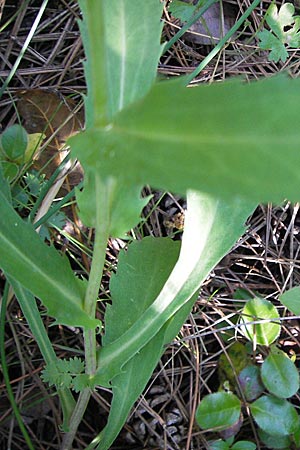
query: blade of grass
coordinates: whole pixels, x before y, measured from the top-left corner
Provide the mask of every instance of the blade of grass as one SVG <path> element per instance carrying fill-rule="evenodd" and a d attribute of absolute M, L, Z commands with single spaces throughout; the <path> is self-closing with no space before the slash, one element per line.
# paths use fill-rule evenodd
<path fill-rule="evenodd" d="M 55 366 L 57 362 L 58 358 L 57 358 L 41 318 L 40 313 L 37 307 L 35 298 L 30 292 L 23 288 L 21 284 L 8 277 L 9 282 L 13 288 L 19 304 L 31 331 L 38 345 L 44 359 L 47 365 Z M 63 411 L 63 423 L 62 427 L 65 431 L 69 422 L 75 406 L 75 401 L 70 390 L 65 388 L 57 390 Z"/>
<path fill-rule="evenodd" d="M 163 53 L 164 53 L 169 50 L 178 39 L 189 29 L 191 25 L 201 18 L 201 17 L 206 11 L 208 9 L 218 0 L 208 0 L 205 4 L 196 14 L 192 16 L 182 28 L 164 45 L 163 49 Z"/>
<path fill-rule="evenodd" d="M 44 0 L 36 17 L 29 33 L 13 66 L 10 72 L 10 73 L 0 89 L 0 99 L 14 75 L 25 53 L 34 34 L 39 24 L 48 2 L 48 0 Z"/>
<path fill-rule="evenodd" d="M 25 427 L 19 410 L 14 398 L 13 392 L 11 386 L 10 381 L 6 359 L 5 346 L 5 320 L 6 310 L 9 288 L 9 284 L 7 281 L 5 284 L 4 291 L 1 303 L 0 318 L 0 352 L 2 371 L 7 392 L 8 397 L 10 402 L 17 421 L 24 438 L 29 450 L 34 450 L 34 447 Z"/>
<path fill-rule="evenodd" d="M 254 0 L 252 4 L 239 19 L 229 31 L 219 42 L 213 49 L 204 59 L 194 71 L 186 76 L 184 76 L 182 80 L 185 85 L 187 85 L 202 71 L 217 54 L 221 51 L 224 46 L 228 41 L 240 27 L 247 18 L 255 8 L 259 5 L 261 0 Z"/>

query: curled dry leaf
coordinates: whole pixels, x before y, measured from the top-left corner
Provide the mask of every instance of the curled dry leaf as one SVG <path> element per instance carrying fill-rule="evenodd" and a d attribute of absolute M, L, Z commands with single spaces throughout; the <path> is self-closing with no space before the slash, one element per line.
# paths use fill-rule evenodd
<path fill-rule="evenodd" d="M 188 41 L 203 45 L 212 45 L 217 43 L 231 28 L 234 24 L 236 15 L 233 6 L 223 2 L 222 10 L 219 2 L 212 4 L 202 16 L 202 17 L 193 24 L 190 28 L 190 32 L 184 33 L 184 38 Z M 191 3 L 196 4 L 198 0 L 194 1 L 190 0 L 182 0 L 186 3 Z"/>
<path fill-rule="evenodd" d="M 66 155 L 66 151 L 64 146 L 67 139 L 82 129 L 84 124 L 84 113 L 83 108 L 79 111 L 75 113 L 76 103 L 71 99 L 63 98 L 54 92 L 40 89 L 29 89 L 18 94 L 19 99 L 17 103 L 17 109 L 23 121 L 23 125 L 28 133 L 43 133 L 49 141 L 48 145 L 37 155 L 35 163 L 35 168 L 40 169 L 49 177 L 59 165 Z M 77 185 L 82 178 L 82 169 L 78 163 L 68 178 L 70 185 Z"/>

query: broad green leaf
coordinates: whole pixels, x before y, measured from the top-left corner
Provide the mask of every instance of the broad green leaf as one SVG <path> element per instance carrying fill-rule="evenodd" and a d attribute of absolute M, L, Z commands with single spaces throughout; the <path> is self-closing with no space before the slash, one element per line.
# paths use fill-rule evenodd
<path fill-rule="evenodd" d="M 128 231 L 135 226 L 140 221 L 141 211 L 148 202 L 150 197 L 141 198 L 141 194 L 142 186 L 130 185 L 125 186 L 116 182 L 116 179 L 107 179 L 107 183 L 109 195 L 110 219 L 110 228 L 109 232 L 112 237 L 118 237 L 123 238 Z M 85 172 L 85 187 L 83 191 L 77 191 L 76 197 L 80 211 L 80 217 L 86 226 L 95 227 L 97 222 L 95 211 L 99 208 L 101 210 L 100 196 L 97 191 L 96 187 L 97 179 L 91 171 Z"/>
<path fill-rule="evenodd" d="M 181 22 L 185 22 L 189 20 L 192 16 L 195 10 L 196 10 L 196 6 L 192 4 L 188 3 L 178 0 L 173 0 L 169 7 L 169 11 L 171 12 L 172 16 L 176 18 L 181 20 Z"/>
<path fill-rule="evenodd" d="M 19 168 L 18 165 L 13 162 L 7 161 L 1 161 L 0 163 L 2 167 L 2 169 L 5 179 L 6 179 L 11 182 L 16 178 L 19 172 Z"/>
<path fill-rule="evenodd" d="M 241 412 L 241 404 L 239 399 L 235 395 L 230 392 L 219 392 L 217 393 L 209 394 L 201 400 L 196 412 L 196 421 L 202 429 L 212 429 L 223 430 L 232 426 L 239 420 Z"/>
<path fill-rule="evenodd" d="M 277 350 L 277 353 L 271 352 L 262 365 L 261 370 L 261 377 L 264 384 L 269 391 L 270 392 L 280 398 L 288 398 L 293 396 L 299 389 L 299 373 L 295 365 L 287 356 L 284 352 Z"/>
<path fill-rule="evenodd" d="M 163 4 L 158 0 L 148 0 L 144 2 L 137 0 L 80 0 L 79 4 L 83 14 L 83 20 L 80 25 L 87 61 L 85 65 L 85 73 L 88 90 L 86 101 L 87 127 L 106 122 L 114 116 L 116 112 L 145 95 L 156 77 L 157 65 L 162 48 L 160 42 L 162 27 L 161 19 Z"/>
<path fill-rule="evenodd" d="M 84 312 L 83 307 L 85 288 L 85 282 L 81 281 L 74 275 L 66 257 L 59 254 L 55 249 L 44 244 L 31 225 L 25 223 L 13 209 L 0 190 L 0 266 L 3 271 L 40 299 L 48 310 L 49 315 L 55 317 L 57 322 L 72 326 L 88 327 L 92 328 L 98 326 L 98 321 L 90 317 Z"/>
<path fill-rule="evenodd" d="M 136 241 L 129 245 L 128 251 L 120 252 L 117 274 L 111 277 L 110 288 L 112 299 L 112 305 L 107 307 L 105 318 L 105 333 L 103 340 L 103 347 L 118 338 L 138 320 L 146 309 L 150 306 L 162 288 L 178 258 L 180 247 L 179 242 L 175 242 L 168 238 L 156 238 L 148 237 L 140 241 Z M 100 446 L 101 450 L 109 449 L 124 423 L 134 402 L 143 390 L 155 367 L 158 362 L 163 350 L 164 338 L 164 327 L 138 354 L 124 365 L 122 372 L 114 378 L 112 387 L 113 397 L 107 425 L 99 437 Z"/>
<path fill-rule="evenodd" d="M 253 403 L 249 405 L 252 414 L 258 426 L 264 431 L 272 436 L 284 436 L 292 434 L 297 430 L 299 419 L 295 408 L 287 400 L 278 398 L 271 395 L 266 395 L 261 397 Z"/>
<path fill-rule="evenodd" d="M 159 0 L 149 0 L 141 2 L 140 0 L 112 0 L 104 2 L 105 8 L 104 24 L 109 24 L 105 28 L 107 76 L 108 80 L 109 116 L 113 117 L 116 113 L 135 101 L 143 97 L 150 88 L 156 77 L 157 65 L 162 49 L 160 42 L 163 23 L 160 21 L 164 4 Z"/>
<path fill-rule="evenodd" d="M 210 85 L 201 85 L 192 89 L 182 88 L 180 80 L 157 83 L 145 98 L 127 108 L 116 116 L 110 127 L 91 129 L 74 137 L 70 141 L 75 156 L 79 158 L 85 167 L 89 167 L 103 177 L 113 176 L 126 188 L 133 184 L 146 184 L 184 194 L 188 188 L 203 191 L 227 199 L 234 196 L 242 196 L 257 202 L 270 201 L 279 202 L 286 198 L 299 201 L 300 157 L 298 146 L 300 135 L 298 124 L 300 109 L 298 98 L 300 80 L 280 76 L 247 84 L 238 80 Z"/>
<path fill-rule="evenodd" d="M 1 134 L 0 139 L 0 146 L 2 151 L 9 161 L 14 161 L 23 156 L 24 158 L 25 153 L 28 143 L 28 136 L 25 129 L 21 125 L 16 124 L 9 127 Z"/>
<path fill-rule="evenodd" d="M 217 263 L 229 250 L 244 230 L 244 223 L 253 210 L 253 205 L 236 200 L 230 203 L 226 203 L 203 194 L 190 191 L 187 198 L 188 209 L 186 217 L 180 256 L 171 274 L 163 288 L 155 300 L 135 323 L 119 338 L 110 343 L 99 351 L 99 366 L 95 379 L 95 383 L 106 384 L 120 371 L 122 366 L 156 335 L 161 328 L 186 304 L 197 291 L 209 273 Z"/>
<path fill-rule="evenodd" d="M 252 442 L 248 441 L 239 441 L 232 445 L 231 448 L 233 450 L 254 450 L 256 449 L 256 445 Z"/>
<path fill-rule="evenodd" d="M 289 449 L 291 445 L 292 442 L 290 437 L 288 436 L 274 436 L 267 433 L 261 429 L 258 429 L 258 433 L 259 437 L 263 443 L 268 447 L 266 448 L 275 449 Z"/>
<path fill-rule="evenodd" d="M 248 301 L 242 310 L 240 322 L 241 324 L 241 330 L 247 338 L 256 343 L 262 345 L 269 345 L 277 339 L 280 333 L 280 324 L 278 321 L 279 315 L 277 310 L 271 302 L 258 297 Z M 253 325 L 252 322 L 256 322 Z"/>
<path fill-rule="evenodd" d="M 286 291 L 281 295 L 279 297 L 279 301 L 285 306 L 292 312 L 296 315 L 300 315 L 300 287 L 298 286 L 297 286 L 293 288 Z"/>
<path fill-rule="evenodd" d="M 85 104 L 87 128 L 99 125 L 107 126 L 109 120 L 121 109 L 144 96 L 148 92 L 156 77 L 157 65 L 162 48 L 160 42 L 162 27 L 161 19 L 163 3 L 158 0 L 148 0 L 144 2 L 137 0 L 112 0 L 108 2 L 101 0 L 92 0 L 86 1 L 80 0 L 84 20 L 80 24 L 87 60 L 85 70 L 88 89 L 88 94 Z M 124 184 L 109 176 L 106 181 L 107 187 L 112 186 L 110 202 L 110 234 L 114 236 L 123 237 L 125 233 L 139 222 L 141 212 L 148 199 L 141 199 L 140 195 L 143 184 L 139 183 Z M 79 158 L 83 166 L 85 174 L 85 187 L 82 192 L 77 192 L 77 199 L 80 211 L 80 217 L 87 226 L 95 226 L 95 214 L 96 208 L 103 208 L 95 189 L 97 174 L 96 167 L 102 164 L 98 146 L 95 142 L 97 148 L 92 166 L 85 164 L 84 154 L 87 149 L 87 141 L 79 150 Z"/>

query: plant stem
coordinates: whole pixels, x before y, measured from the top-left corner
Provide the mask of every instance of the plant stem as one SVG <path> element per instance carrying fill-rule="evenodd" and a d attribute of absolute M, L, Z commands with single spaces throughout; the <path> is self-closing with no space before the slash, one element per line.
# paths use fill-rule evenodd
<path fill-rule="evenodd" d="M 82 419 L 89 401 L 91 393 L 89 388 L 87 388 L 81 392 L 75 408 L 73 413 L 71 417 L 69 431 L 65 435 L 62 443 L 61 450 L 69 450 L 72 448 L 72 444 L 79 425 Z"/>
<path fill-rule="evenodd" d="M 95 188 L 96 208 L 95 215 L 96 219 L 95 236 L 92 262 L 87 289 L 86 291 L 84 308 L 90 317 L 95 315 L 97 300 L 105 262 L 107 242 L 109 236 L 110 222 L 110 199 L 113 186 L 108 179 L 104 181 L 97 177 L 95 178 Z M 92 392 L 87 387 L 80 395 L 72 416 L 70 422 L 69 431 L 65 436 L 63 441 L 62 450 L 70 450 L 79 425 L 82 419 Z M 92 378 L 96 371 L 97 366 L 96 351 L 96 330 L 87 328 L 84 332 L 85 360 L 86 366 L 85 372 Z"/>

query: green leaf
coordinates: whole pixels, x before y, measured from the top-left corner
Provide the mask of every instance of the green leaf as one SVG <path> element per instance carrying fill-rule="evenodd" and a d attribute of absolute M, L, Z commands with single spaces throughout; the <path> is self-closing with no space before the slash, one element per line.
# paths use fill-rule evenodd
<path fill-rule="evenodd" d="M 100 121 L 104 126 L 108 126 L 108 122 L 119 110 L 141 98 L 148 92 L 156 77 L 157 65 L 162 48 L 160 42 L 162 27 L 161 19 L 163 3 L 158 0 L 148 0 L 144 2 L 137 0 L 118 0 L 90 2 L 79 1 L 84 19 L 80 25 L 88 63 L 85 68 L 88 91 L 85 108 L 86 112 L 87 128 L 94 125 Z M 122 184 L 112 177 L 108 177 L 105 182 L 111 193 L 110 200 L 110 235 L 118 237 L 124 237 L 125 233 L 139 222 L 141 212 L 148 199 L 140 199 L 140 193 L 144 184 L 139 182 Z M 77 191 L 77 199 L 80 211 L 80 217 L 86 225 L 94 227 L 96 206 L 104 208 L 96 192 L 95 186 L 97 182 L 96 166 L 102 164 L 98 145 L 94 142 L 93 149 L 97 148 L 92 166 L 86 165 L 84 155 L 88 144 L 86 140 L 78 153 L 85 172 L 84 188 L 82 192 Z M 94 39 L 95 34 L 98 38 Z"/>
<path fill-rule="evenodd" d="M 12 197 L 9 183 L 6 177 L 5 177 L 3 168 L 0 161 L 0 184 L 2 192 L 8 202 L 11 203 L 12 201 Z"/>
<path fill-rule="evenodd" d="M 169 7 L 169 11 L 172 15 L 174 17 L 178 19 L 182 22 L 185 22 L 189 20 L 192 16 L 196 8 L 197 7 L 192 4 L 186 3 L 182 1 L 178 0 L 173 0 Z"/>
<path fill-rule="evenodd" d="M 112 0 L 104 2 L 105 18 L 105 23 L 110 25 L 105 28 L 106 47 L 108 52 L 106 61 L 107 69 L 109 104 L 109 116 L 112 117 L 120 110 L 144 96 L 151 86 L 156 77 L 157 65 L 162 49 L 160 42 L 163 23 L 161 21 L 163 3 L 158 0 L 149 0 L 141 2 L 140 0 Z"/>
<path fill-rule="evenodd" d="M 230 446 L 226 441 L 222 440 L 218 440 L 216 441 L 209 441 L 208 444 L 209 445 L 208 448 L 210 450 L 230 450 L 231 447 Z"/>
<path fill-rule="evenodd" d="M 269 391 L 270 392 L 280 398 L 288 398 L 293 396 L 299 389 L 299 373 L 295 365 L 287 356 L 284 352 L 276 350 L 278 351 L 275 353 L 271 352 L 262 365 L 261 370 L 261 377 L 264 384 Z"/>
<path fill-rule="evenodd" d="M 141 212 L 148 202 L 150 197 L 141 198 L 141 192 L 142 186 L 131 185 L 129 184 L 125 185 L 119 184 L 112 178 L 107 180 L 107 185 L 109 186 L 110 194 L 109 204 L 111 213 L 110 216 L 110 228 L 109 232 L 112 237 L 117 237 L 124 238 L 127 232 L 136 225 L 140 220 Z M 96 217 L 95 212 L 97 207 L 99 207 L 99 196 L 96 189 L 96 178 L 93 171 L 88 170 L 85 174 L 85 187 L 82 192 L 77 191 L 76 197 L 80 212 L 80 216 L 85 225 L 91 227 L 96 227 Z"/>
<path fill-rule="evenodd" d="M 254 450 L 256 449 L 256 445 L 252 442 L 248 441 L 238 441 L 230 448 L 233 450 Z"/>
<path fill-rule="evenodd" d="M 157 64 L 162 49 L 160 39 L 163 24 L 160 19 L 162 14 L 163 3 L 158 0 L 148 0 L 144 2 L 137 0 L 114 0 L 106 1 L 80 0 L 79 4 L 83 14 L 83 21 L 79 23 L 88 63 L 84 65 L 88 91 L 88 95 L 86 99 L 86 105 L 87 127 L 94 126 L 100 123 L 107 125 L 114 114 L 125 106 L 142 97 L 150 88 L 156 76 Z"/>
<path fill-rule="evenodd" d="M 0 266 L 3 271 L 40 299 L 48 310 L 49 315 L 55 317 L 57 322 L 72 326 L 77 326 L 94 328 L 98 325 L 98 321 L 88 316 L 83 309 L 83 305 L 86 283 L 75 277 L 66 257 L 59 254 L 55 249 L 44 244 L 31 225 L 24 222 L 13 209 L 0 190 Z"/>
<path fill-rule="evenodd" d="M 56 365 L 58 360 L 54 351 L 43 322 L 34 297 L 30 292 L 25 289 L 16 281 L 8 278 L 8 280 L 12 287 L 17 298 L 19 304 L 32 333 L 38 345 L 47 366 L 53 366 L 56 373 L 57 371 Z M 67 427 L 75 406 L 75 401 L 69 389 L 63 388 L 58 388 L 57 391 L 63 412 L 63 420 L 62 429 L 66 431 Z"/>
<path fill-rule="evenodd" d="M 75 157 L 79 158 L 84 166 L 98 172 L 100 177 L 113 177 L 124 186 L 149 184 L 167 190 L 184 194 L 188 188 L 210 193 L 227 199 L 237 195 L 259 202 L 279 202 L 286 198 L 295 201 L 299 201 L 300 165 L 298 118 L 300 114 L 300 105 L 297 99 L 300 86 L 300 80 L 280 76 L 246 84 L 238 80 L 210 85 L 201 85 L 192 89 L 181 87 L 181 80 L 162 82 L 155 85 L 146 97 L 118 114 L 109 128 L 90 129 L 69 139 Z"/>
<path fill-rule="evenodd" d="M 89 387 L 89 375 L 87 374 L 77 374 L 72 380 L 72 389 L 76 392 L 78 393 L 83 391 L 85 388 Z"/>
<path fill-rule="evenodd" d="M 106 384 L 120 371 L 122 366 L 153 338 L 164 325 L 168 321 L 186 304 L 197 291 L 208 274 L 217 263 L 229 250 L 236 240 L 243 233 L 245 220 L 253 210 L 253 205 L 243 203 L 238 200 L 228 203 L 223 202 L 206 195 L 192 191 L 188 193 L 187 202 L 188 206 L 180 256 L 169 278 L 157 298 L 142 315 L 123 335 L 100 350 L 98 355 L 99 365 L 95 379 L 95 383 Z"/>
<path fill-rule="evenodd" d="M 71 358 L 68 360 L 69 366 L 69 372 L 73 374 L 78 374 L 84 371 L 85 366 L 84 361 L 77 357 L 73 357 L 75 358 Z"/>
<path fill-rule="evenodd" d="M 1 161 L 2 170 L 5 178 L 6 179 L 10 182 L 12 182 L 17 176 L 19 172 L 19 168 L 18 165 L 13 162 L 7 161 Z"/>
<path fill-rule="evenodd" d="M 21 157 L 24 157 L 25 153 L 28 143 L 28 136 L 26 131 L 21 125 L 16 124 L 9 127 L 1 134 L 0 141 L 0 145 L 2 150 L 6 156 L 10 161 L 14 161 Z"/>
<path fill-rule="evenodd" d="M 202 429 L 214 429 L 223 430 L 232 426 L 239 420 L 241 412 L 241 404 L 238 398 L 233 394 L 229 392 L 219 392 L 217 393 L 209 394 L 201 400 L 196 412 L 196 421 Z"/>
<path fill-rule="evenodd" d="M 128 251 L 120 252 L 117 273 L 111 277 L 110 288 L 112 299 L 112 305 L 107 307 L 105 318 L 105 334 L 102 341 L 104 347 L 118 338 L 136 322 L 150 305 L 159 293 L 170 273 L 178 257 L 180 248 L 179 242 L 175 242 L 168 238 L 156 238 L 148 237 L 140 241 L 135 241 L 129 246 Z M 163 351 L 164 337 L 165 330 L 163 328 L 138 354 L 124 365 L 121 373 L 114 378 L 112 387 L 113 397 L 107 425 L 99 437 L 101 450 L 109 449 L 116 436 L 125 422 L 134 402 L 140 395 L 158 362 Z"/>
<path fill-rule="evenodd" d="M 257 366 L 249 365 L 240 372 L 238 376 L 239 385 L 247 401 L 252 401 L 259 397 L 264 391 L 264 387 L 262 384 L 260 374 L 260 370 Z"/>
<path fill-rule="evenodd" d="M 258 429 L 258 433 L 259 437 L 263 443 L 268 447 L 266 448 L 275 449 L 289 449 L 291 445 L 291 438 L 288 436 L 274 436 L 267 433 L 261 429 Z"/>
<path fill-rule="evenodd" d="M 218 363 L 218 374 L 220 383 L 225 383 L 223 382 L 229 381 L 232 388 L 236 387 L 236 376 L 246 367 L 249 362 L 249 358 L 246 347 L 241 342 L 237 341 L 232 345 L 230 346 L 226 353 L 227 354 L 223 353 L 220 357 Z"/>
<path fill-rule="evenodd" d="M 287 400 L 274 397 L 270 395 L 264 395 L 250 405 L 251 412 L 258 426 L 264 431 L 272 436 L 284 436 L 292 434 L 296 431 L 299 421 L 297 413 L 294 407 Z"/>
<path fill-rule="evenodd" d="M 294 5 L 291 3 L 286 3 L 281 6 L 279 10 L 276 4 L 272 3 L 269 7 L 266 14 L 266 21 L 272 31 L 272 32 L 265 30 L 257 34 L 261 41 L 259 44 L 260 48 L 265 49 L 272 50 L 269 55 L 268 59 L 277 62 L 281 59 L 284 63 L 289 55 L 284 44 L 288 44 L 290 47 L 297 48 L 300 43 L 300 32 L 299 34 L 300 25 L 299 16 L 294 17 L 295 9 Z"/>
<path fill-rule="evenodd" d="M 271 302 L 257 297 L 247 302 L 242 311 L 240 322 L 242 325 L 241 330 L 246 337 L 252 341 L 260 345 L 269 345 L 277 339 L 280 333 L 280 324 L 278 321 L 279 315 L 277 310 Z M 260 320 L 263 322 L 252 324 L 252 322 L 259 322 Z"/>
<path fill-rule="evenodd" d="M 298 286 L 297 286 L 293 288 L 286 291 L 281 295 L 279 297 L 279 301 L 285 306 L 292 312 L 296 315 L 300 315 L 300 287 Z"/>
<path fill-rule="evenodd" d="M 264 50 L 271 50 L 268 56 L 268 60 L 271 61 L 277 62 L 280 60 L 284 63 L 288 57 L 288 53 L 284 44 L 275 36 L 267 30 L 264 30 L 257 34 L 260 40 L 259 47 Z"/>

